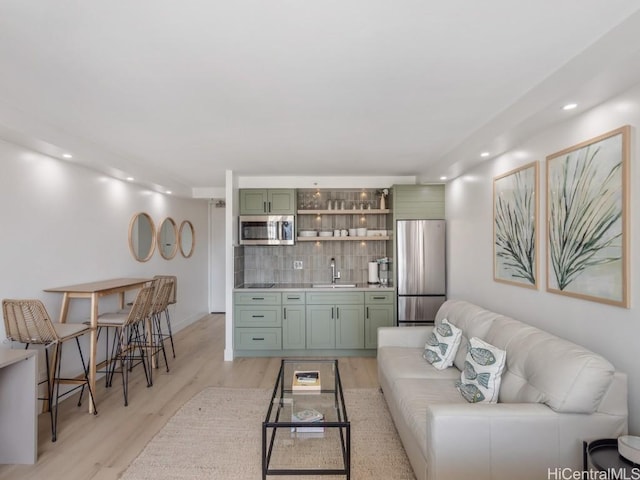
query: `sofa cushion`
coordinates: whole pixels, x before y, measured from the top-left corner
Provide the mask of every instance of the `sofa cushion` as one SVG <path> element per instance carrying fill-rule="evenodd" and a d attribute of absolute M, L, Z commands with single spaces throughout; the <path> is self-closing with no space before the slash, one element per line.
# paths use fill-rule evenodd
<path fill-rule="evenodd" d="M 460 371 L 454 368 L 450 368 L 442 370 L 437 370 L 423 360 L 421 348 L 393 347 L 379 347 L 377 354 L 377 361 L 379 368 L 383 369 L 383 373 L 386 378 L 393 379 L 399 378 L 420 379 L 448 379 L 452 380 L 459 379 L 460 375 Z"/>
<path fill-rule="evenodd" d="M 507 352 L 506 368 L 503 374 L 499 402 L 528 403 L 533 402 L 544 403 L 557 412 L 584 413 L 592 413 L 596 411 L 612 381 L 615 369 L 609 362 L 599 355 L 573 343 L 531 326 L 510 318 L 502 316 L 495 319 L 485 340 Z"/>
<path fill-rule="evenodd" d="M 491 345 L 475 337 L 470 339 L 470 347 L 465 362 L 465 366 L 462 372 L 461 379 L 456 385 L 460 391 L 461 395 L 470 403 L 497 403 L 498 399 L 502 373 L 504 368 L 506 352 Z"/>
<path fill-rule="evenodd" d="M 426 455 L 427 415 L 427 406 L 437 404 L 466 403 L 455 387 L 455 379 L 430 379 L 418 381 L 411 379 L 398 379 L 393 382 L 393 395 L 397 402 L 399 408 L 414 437 L 418 442 L 423 454 Z M 429 366 L 430 370 L 436 370 Z"/>
<path fill-rule="evenodd" d="M 441 370 L 449 367 L 452 365 L 461 340 L 461 330 L 444 319 L 441 323 L 437 324 L 427 339 L 422 357 L 435 368 Z"/>
<path fill-rule="evenodd" d="M 456 326 L 462 330 L 462 339 L 454 360 L 454 365 L 459 370 L 464 370 L 464 364 L 468 349 L 468 342 L 470 338 L 477 337 L 484 340 L 489 330 L 494 319 L 501 315 L 488 311 L 478 306 L 462 300 L 447 300 L 441 307 L 437 313 L 435 321 L 439 323 L 445 318 L 452 324 Z"/>

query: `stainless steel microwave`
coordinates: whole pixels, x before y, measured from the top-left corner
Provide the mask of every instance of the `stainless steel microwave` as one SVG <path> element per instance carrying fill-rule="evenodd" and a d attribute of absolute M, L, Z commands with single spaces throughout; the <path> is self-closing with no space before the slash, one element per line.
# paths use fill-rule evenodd
<path fill-rule="evenodd" d="M 293 245 L 295 242 L 295 217 L 292 215 L 260 215 L 256 216 L 239 216 L 239 243 L 242 245 Z"/>

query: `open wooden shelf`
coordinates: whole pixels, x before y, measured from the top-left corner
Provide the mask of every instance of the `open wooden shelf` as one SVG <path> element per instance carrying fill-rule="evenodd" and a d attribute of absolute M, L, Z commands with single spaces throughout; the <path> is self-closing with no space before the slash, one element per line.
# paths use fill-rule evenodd
<path fill-rule="evenodd" d="M 391 239 L 389 236 L 377 236 L 355 237 L 348 236 L 344 237 L 340 236 L 341 237 L 330 236 L 324 237 L 316 236 L 314 237 L 297 237 L 297 241 L 301 242 L 320 241 L 382 241 Z"/>
<path fill-rule="evenodd" d="M 334 209 L 332 210 L 298 210 L 297 213 L 301 215 L 370 215 L 374 214 L 375 215 L 386 214 L 390 213 L 390 209 L 343 209 Z"/>

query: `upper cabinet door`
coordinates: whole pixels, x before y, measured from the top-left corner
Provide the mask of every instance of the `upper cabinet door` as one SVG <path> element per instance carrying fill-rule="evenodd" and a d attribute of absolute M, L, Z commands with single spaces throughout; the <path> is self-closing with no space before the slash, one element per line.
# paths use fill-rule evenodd
<path fill-rule="evenodd" d="M 296 197 L 294 189 L 240 189 L 240 215 L 259 215 L 263 214 L 286 215 L 292 215 L 296 213 Z"/>
<path fill-rule="evenodd" d="M 242 189 L 240 192 L 240 215 L 258 215 L 267 213 L 267 206 L 268 198 L 266 189 Z"/>
<path fill-rule="evenodd" d="M 445 219 L 445 185 L 395 185 L 393 188 L 393 211 L 395 220 L 406 219 Z"/>
<path fill-rule="evenodd" d="M 291 189 L 269 189 L 267 192 L 268 201 L 267 199 L 267 213 L 282 215 L 292 215 L 296 213 L 296 197 L 295 190 Z"/>

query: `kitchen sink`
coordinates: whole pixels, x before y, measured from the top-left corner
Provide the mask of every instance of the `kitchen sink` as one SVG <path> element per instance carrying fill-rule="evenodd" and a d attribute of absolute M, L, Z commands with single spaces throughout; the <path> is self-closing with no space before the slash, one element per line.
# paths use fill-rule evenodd
<path fill-rule="evenodd" d="M 313 288 L 355 288 L 357 284 L 353 284 L 342 283 L 338 284 L 312 284 Z"/>

